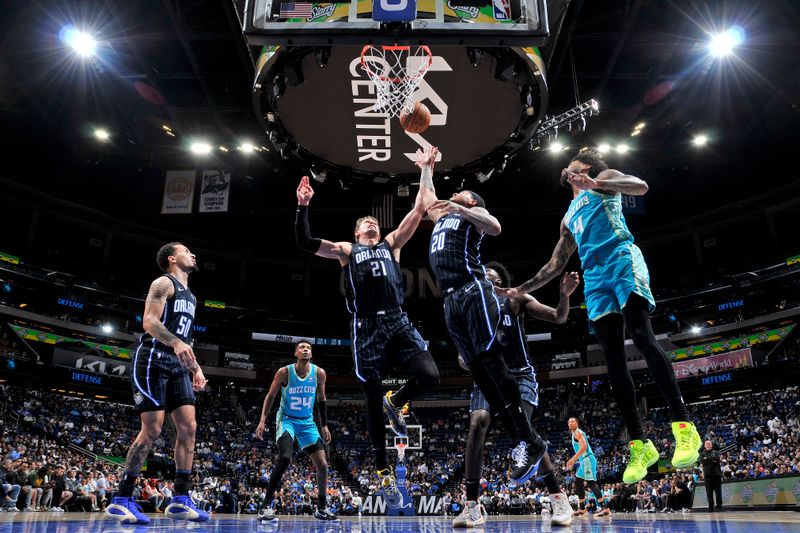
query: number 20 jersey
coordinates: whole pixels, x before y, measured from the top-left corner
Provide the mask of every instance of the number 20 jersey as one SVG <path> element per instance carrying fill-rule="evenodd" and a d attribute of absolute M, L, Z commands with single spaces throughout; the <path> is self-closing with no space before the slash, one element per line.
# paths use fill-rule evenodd
<path fill-rule="evenodd" d="M 472 223 L 456 214 L 449 214 L 440 218 L 435 224 L 431 238 L 429 253 L 429 259 L 431 267 L 440 284 L 442 290 L 457 289 L 476 280 L 485 278 L 485 270 L 480 258 L 480 246 L 484 234 L 477 229 Z"/>
<path fill-rule="evenodd" d="M 174 285 L 174 295 L 166 301 L 161 318 L 162 324 L 174 335 L 187 344 L 191 344 L 196 305 L 196 298 L 188 288 L 183 286 L 179 281 L 169 274 L 164 274 Z M 154 349 L 166 353 L 174 353 L 172 348 L 160 342 L 146 332 L 141 339 L 142 347 L 146 349 Z"/>
<path fill-rule="evenodd" d="M 391 248 L 385 240 L 381 240 L 378 244 L 371 246 L 353 242 L 348 264 L 343 268 L 346 304 L 349 312 L 355 315 L 399 308 L 402 304 L 404 292 L 403 277 L 398 264 L 395 260 Z"/>

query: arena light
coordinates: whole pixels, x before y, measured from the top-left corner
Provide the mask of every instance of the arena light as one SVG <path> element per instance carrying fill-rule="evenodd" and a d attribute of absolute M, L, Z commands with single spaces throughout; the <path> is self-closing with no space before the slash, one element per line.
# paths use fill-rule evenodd
<path fill-rule="evenodd" d="M 199 141 L 191 144 L 190 149 L 193 153 L 203 155 L 201 154 L 206 154 L 210 153 L 212 149 L 211 145 L 206 142 Z"/>
<path fill-rule="evenodd" d="M 107 130 L 100 128 L 94 130 L 94 136 L 99 140 L 104 142 L 109 140 L 110 136 L 110 134 Z"/>
<path fill-rule="evenodd" d="M 693 138 L 692 143 L 694 146 L 699 147 L 705 146 L 708 142 L 708 137 L 705 135 L 700 134 L 702 135 L 698 135 Z"/>
<path fill-rule="evenodd" d="M 602 154 L 608 153 L 611 149 L 610 145 L 606 143 L 602 143 L 597 147 L 597 151 Z"/>
<path fill-rule="evenodd" d="M 625 154 L 629 151 L 629 147 L 628 145 L 624 143 L 619 143 L 616 148 L 616 152 L 619 154 Z"/>
<path fill-rule="evenodd" d="M 238 148 L 241 152 L 248 154 L 253 152 L 255 148 L 253 144 L 245 142 L 241 144 Z"/>
<path fill-rule="evenodd" d="M 63 39 L 66 44 L 73 48 L 76 53 L 82 57 L 89 57 L 93 56 L 96 50 L 97 44 L 96 40 L 89 34 L 72 27 L 67 27 L 63 32 Z"/>
<path fill-rule="evenodd" d="M 108 334 L 109 333 L 113 332 L 113 327 L 109 324 L 103 324 L 101 328 L 103 332 Z"/>
<path fill-rule="evenodd" d="M 727 30 L 711 36 L 708 46 L 710 54 L 716 58 L 722 58 L 730 55 L 734 52 L 735 48 L 741 44 L 744 40 L 744 30 L 738 26 L 733 26 Z"/>
<path fill-rule="evenodd" d="M 564 146 L 562 143 L 555 141 L 550 144 L 548 148 L 550 152 L 554 153 L 558 153 L 564 150 Z"/>
<path fill-rule="evenodd" d="M 693 334 L 697 335 L 698 334 L 702 331 L 702 328 L 699 326 L 695 326 L 697 325 L 690 327 L 690 332 Z"/>

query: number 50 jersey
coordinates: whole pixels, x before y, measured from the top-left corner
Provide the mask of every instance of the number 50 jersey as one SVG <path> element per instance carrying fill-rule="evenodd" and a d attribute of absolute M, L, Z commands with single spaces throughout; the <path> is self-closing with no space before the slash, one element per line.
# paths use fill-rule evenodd
<path fill-rule="evenodd" d="M 404 292 L 403 277 L 398 264 L 394 258 L 391 248 L 385 240 L 381 240 L 377 245 L 373 246 L 356 243 L 352 244 L 348 265 L 343 266 L 346 304 L 350 314 L 362 314 L 398 308 L 402 305 Z"/>
<path fill-rule="evenodd" d="M 191 345 L 192 341 L 193 324 L 195 316 L 196 299 L 189 289 L 183 285 L 175 278 L 168 273 L 162 276 L 170 279 L 174 287 L 174 295 L 166 301 L 161 318 L 162 324 L 173 334 L 185 343 Z M 141 339 L 142 347 L 146 349 L 152 349 L 167 353 L 174 353 L 171 347 L 162 343 L 147 333 L 144 333 Z"/>

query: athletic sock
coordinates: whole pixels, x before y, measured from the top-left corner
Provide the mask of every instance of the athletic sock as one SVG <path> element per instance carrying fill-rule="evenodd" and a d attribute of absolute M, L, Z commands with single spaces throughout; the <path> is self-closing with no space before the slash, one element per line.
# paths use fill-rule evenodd
<path fill-rule="evenodd" d="M 175 485 L 174 483 L 175 491 L 175 495 L 188 495 L 191 489 L 190 479 L 191 475 L 191 470 L 176 470 Z"/>
<path fill-rule="evenodd" d="M 466 501 L 477 501 L 479 494 L 480 484 L 479 480 L 465 480 L 466 496 Z"/>
<path fill-rule="evenodd" d="M 554 471 L 552 470 L 547 472 L 542 475 L 543 480 L 550 494 L 552 495 L 560 493 L 560 488 Z"/>
<path fill-rule="evenodd" d="M 137 473 L 133 473 L 125 472 L 122 479 L 119 484 L 119 490 L 117 496 L 122 497 L 131 497 L 133 493 L 139 474 Z"/>

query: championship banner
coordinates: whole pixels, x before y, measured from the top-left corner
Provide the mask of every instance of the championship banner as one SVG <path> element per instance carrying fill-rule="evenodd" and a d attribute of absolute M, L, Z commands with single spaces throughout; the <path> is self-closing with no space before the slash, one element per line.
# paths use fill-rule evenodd
<path fill-rule="evenodd" d="M 231 173 L 226 171 L 218 170 L 205 170 L 203 173 L 200 200 L 198 212 L 227 212 L 231 178 Z"/>
<path fill-rule="evenodd" d="M 709 374 L 753 366 L 752 356 L 750 348 L 743 349 L 721 354 L 695 359 L 673 363 L 673 367 L 676 379 L 680 380 L 703 374 Z"/>
<path fill-rule="evenodd" d="M 194 193 L 196 170 L 166 171 L 164 193 L 161 214 L 187 214 L 192 212 L 192 208 Z"/>
<path fill-rule="evenodd" d="M 772 508 L 786 506 L 795 506 L 800 505 L 800 476 L 794 476 L 777 478 L 728 482 L 722 483 L 722 507 L 767 507 Z M 693 508 L 707 508 L 708 504 L 705 485 L 699 485 L 695 490 Z"/>

